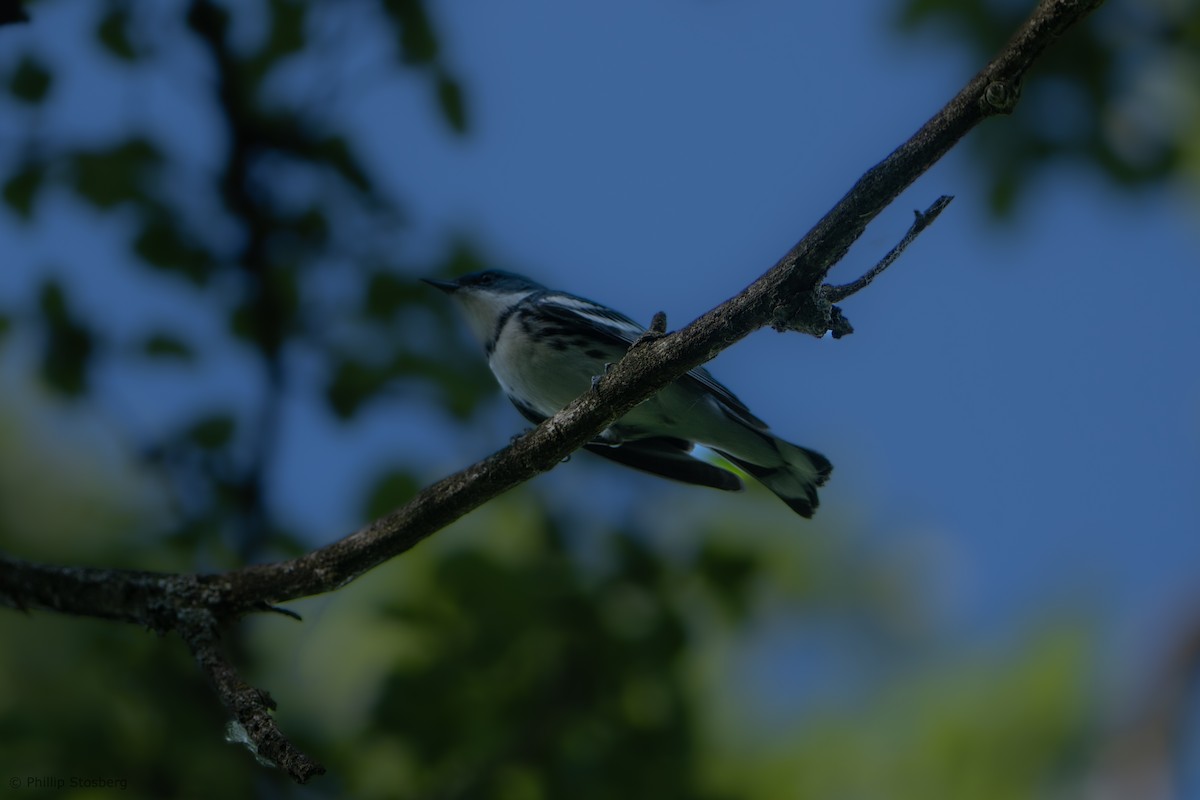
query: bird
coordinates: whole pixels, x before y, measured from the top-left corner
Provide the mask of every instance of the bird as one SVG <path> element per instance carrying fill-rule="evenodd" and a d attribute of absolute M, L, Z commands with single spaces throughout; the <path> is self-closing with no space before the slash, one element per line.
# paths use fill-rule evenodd
<path fill-rule="evenodd" d="M 483 345 L 489 367 L 506 396 L 526 419 L 537 425 L 580 396 L 645 333 L 645 328 L 629 317 L 603 305 L 569 293 L 552 290 L 521 275 L 490 268 L 450 280 L 427 278 L 421 280 L 449 295 L 463 314 L 474 337 Z M 583 447 L 590 452 L 631 468 L 680 482 L 731 491 L 745 488 L 737 474 L 693 455 L 694 445 L 704 445 L 765 486 L 799 515 L 810 519 L 819 504 L 818 489 L 828 481 L 833 465 L 822 453 L 778 439 L 734 394 L 700 366 L 686 373 L 620 418 Z"/>

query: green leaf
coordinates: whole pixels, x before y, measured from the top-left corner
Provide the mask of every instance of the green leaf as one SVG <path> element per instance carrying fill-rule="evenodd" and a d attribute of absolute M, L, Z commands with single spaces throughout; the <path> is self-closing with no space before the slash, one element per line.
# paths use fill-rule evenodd
<path fill-rule="evenodd" d="M 161 156 L 156 146 L 148 140 L 134 137 L 111 148 L 103 150 L 80 151 L 74 154 L 72 168 L 75 190 L 88 201 L 102 209 L 109 209 L 123 202 L 139 199 L 144 196 L 143 185 L 161 162 Z"/>
<path fill-rule="evenodd" d="M 129 31 L 131 16 L 127 8 L 121 7 L 115 7 L 102 17 L 96 31 L 97 39 L 109 53 L 121 60 L 131 62 L 138 60 L 140 55 L 130 39 Z"/>
<path fill-rule="evenodd" d="M 749 606 L 755 577 L 759 574 L 759 565 L 755 558 L 748 553 L 732 549 L 729 545 L 709 540 L 702 546 L 696 565 L 696 571 L 710 585 L 714 596 L 731 619 L 737 620 L 745 617 Z"/>
<path fill-rule="evenodd" d="M 440 74 L 437 80 L 437 93 L 439 105 L 444 119 L 455 133 L 461 134 L 466 132 L 468 126 L 466 109 L 461 86 L 457 80 L 445 74 Z"/>
<path fill-rule="evenodd" d="M 457 418 L 465 419 L 475 410 L 482 398 L 487 397 L 494 389 L 494 382 L 483 360 L 472 353 L 470 358 L 447 358 L 445 352 L 433 357 L 404 353 L 396 358 L 391 371 L 392 375 L 417 376 L 432 382 L 439 388 L 443 407 Z"/>
<path fill-rule="evenodd" d="M 269 293 L 269 319 L 265 321 L 272 326 L 273 330 L 267 331 L 268 335 L 276 339 L 283 337 L 292 329 L 299 311 L 301 291 L 298 270 L 292 265 L 280 265 L 268 269 L 261 279 L 266 285 L 264 291 Z"/>
<path fill-rule="evenodd" d="M 306 244 L 319 246 L 324 244 L 329 236 L 330 226 L 325 212 L 316 205 L 302 212 L 286 219 L 286 223 L 295 234 L 305 240 Z"/>
<path fill-rule="evenodd" d="M 363 313 L 374 319 L 385 320 L 391 318 L 404 307 L 420 299 L 423 293 L 421 286 L 411 280 L 402 278 L 389 272 L 380 271 L 372 274 L 367 283 Z"/>
<path fill-rule="evenodd" d="M 247 296 L 236 304 L 229 317 L 229 329 L 234 336 L 257 347 L 272 349 L 278 346 L 293 328 L 300 304 L 300 289 L 296 268 L 278 266 L 256 277 L 263 283 L 261 296 Z"/>
<path fill-rule="evenodd" d="M 18 216 L 27 221 L 32 218 L 34 205 L 37 194 L 43 183 L 45 172 L 41 164 L 25 163 L 18 172 L 10 176 L 4 185 L 2 193 L 5 202 Z"/>
<path fill-rule="evenodd" d="M 265 55 L 269 55 L 272 61 L 278 61 L 283 57 L 301 51 L 306 45 L 305 23 L 309 7 L 305 3 L 292 0 L 271 0 L 270 7 L 272 18 L 271 30 L 264 48 Z"/>
<path fill-rule="evenodd" d="M 256 52 L 244 62 L 247 85 L 258 85 L 271 70 L 288 56 L 301 51 L 306 45 L 306 21 L 309 8 L 307 4 L 293 0 L 270 0 L 270 27 L 266 38 Z"/>
<path fill-rule="evenodd" d="M 42 314 L 51 325 L 66 324 L 69 320 L 65 293 L 58 281 L 52 279 L 44 282 L 39 295 L 39 307 Z"/>
<path fill-rule="evenodd" d="M 193 424 L 187 431 L 187 436 L 200 447 L 211 450 L 219 449 L 226 446 L 232 441 L 236 428 L 236 421 L 232 415 L 225 413 L 216 413 L 201 419 Z"/>
<path fill-rule="evenodd" d="M 453 243 L 449 255 L 437 269 L 437 274 L 453 276 L 466 274 L 482 270 L 487 268 L 487 263 L 476 247 L 464 238 L 458 238 Z"/>
<path fill-rule="evenodd" d="M 370 192 L 372 188 L 370 179 L 345 139 L 338 136 L 332 136 L 324 139 L 316 144 L 312 152 L 314 158 L 330 165 L 352 184 L 363 192 Z"/>
<path fill-rule="evenodd" d="M 195 359 L 195 351 L 191 346 L 181 339 L 169 333 L 157 332 L 149 336 L 142 344 L 142 349 L 145 355 L 156 358 L 169 358 L 190 361 Z"/>
<path fill-rule="evenodd" d="M 212 258 L 209 252 L 198 245 L 167 216 L 163 214 L 153 216 L 145 221 L 133 244 L 134 252 L 151 266 L 165 271 L 176 272 L 197 286 L 205 285 L 212 271 Z"/>
<path fill-rule="evenodd" d="M 391 470 L 376 481 L 366 500 L 364 512 L 368 519 L 375 519 L 399 507 L 410 500 L 421 487 L 415 478 L 407 472 L 400 470 Z"/>
<path fill-rule="evenodd" d="M 385 0 L 383 5 L 385 13 L 391 17 L 399 28 L 399 42 L 402 61 L 411 64 L 428 64 L 434 61 L 438 52 L 438 43 L 425 7 L 421 0 Z"/>
<path fill-rule="evenodd" d="M 53 74 L 37 59 L 29 55 L 24 55 L 18 63 L 11 76 L 8 87 L 11 94 L 22 102 L 33 105 L 41 103 L 47 96 L 53 85 Z"/>
<path fill-rule="evenodd" d="M 1013 212 L 1019 194 L 1023 187 L 1021 173 L 1017 170 L 993 170 L 993 180 L 988 197 L 989 204 L 993 214 L 1002 218 L 1010 216 Z"/>
<path fill-rule="evenodd" d="M 336 416 L 342 419 L 349 419 L 391 379 L 390 371 L 347 358 L 338 365 L 326 390 L 326 398 Z"/>
<path fill-rule="evenodd" d="M 49 387 L 65 396 L 76 397 L 87 391 L 90 365 L 94 350 L 94 337 L 91 331 L 76 319 L 71 313 L 64 290 L 55 280 L 44 283 L 40 294 L 39 303 L 47 330 L 41 355 L 40 372 Z"/>
<path fill-rule="evenodd" d="M 260 322 L 251 303 L 247 301 L 240 301 L 230 313 L 229 324 L 229 330 L 235 337 L 245 342 L 255 342 L 259 337 L 259 328 Z"/>

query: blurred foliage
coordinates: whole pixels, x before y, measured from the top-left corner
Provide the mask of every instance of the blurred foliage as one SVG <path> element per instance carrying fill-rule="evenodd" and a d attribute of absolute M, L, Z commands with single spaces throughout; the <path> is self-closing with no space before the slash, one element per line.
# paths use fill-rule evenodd
<path fill-rule="evenodd" d="M 680 512 L 669 526 L 604 526 L 598 551 L 578 539 L 577 520 L 551 515 L 526 486 L 458 522 L 451 531 L 330 596 L 296 602 L 303 624 L 274 615 L 251 619 L 244 627 L 246 678 L 272 691 L 284 729 L 330 768 L 311 787 L 296 787 L 223 739 L 220 715 L 179 640 L 102 622 L 20 614 L 0 615 L 0 637 L 37 644 L 0 652 L 0 764 L 16 774 L 127 779 L 131 796 L 203 797 L 514 798 L 827 798 L 832 796 L 1030 798 L 1076 773 L 1091 736 L 1088 638 L 1078 623 L 1066 619 L 999 653 L 914 662 L 928 649 L 928 628 L 897 612 L 896 589 L 912 602 L 913 580 L 843 537 L 795 537 L 787 511 L 747 500 L 731 510 Z M 771 615 L 800 630 L 834 619 L 839 635 L 858 642 L 866 676 L 818 669 L 781 681 L 748 680 L 741 654 L 762 638 L 755 630 Z M 125 523 L 97 527 L 95 507 L 59 524 L 94 536 L 93 559 L 101 563 L 129 557 Z M 138 562 L 169 569 L 173 560 L 161 541 L 143 543 Z M 752 708 L 762 704 L 791 711 L 765 729 Z M 59 551 L 53 545 L 25 542 L 30 557 Z M 27 471 L 58 469 L 35 453 Z M 110 487 L 103 498 L 117 504 L 123 493 Z M 66 498 L 46 496 L 43 511 Z M 0 493 L 10 489 L 0 463 Z M 0 514 L 0 537 L 10 522 Z"/>
<path fill-rule="evenodd" d="M 205 0 L 167 4 L 106 0 L 92 8 L 91 25 L 98 50 L 89 57 L 126 65 L 131 80 L 175 67 L 170 57 L 185 47 L 194 47 L 213 79 L 187 100 L 208 115 L 220 135 L 209 167 L 180 160 L 169 127 L 136 125 L 98 139 L 81 126 L 49 135 L 37 110 L 50 101 L 59 73 L 81 65 L 56 62 L 33 44 L 13 59 L 2 78 L 11 99 L 9 125 L 21 138 L 8 150 L 20 156 L 0 163 L 4 205 L 27 226 L 41 225 L 44 201 L 61 189 L 128 232 L 126 263 L 135 268 L 134 287 L 173 279 L 191 309 L 202 309 L 228 337 L 199 340 L 185 327 L 161 321 L 141 333 L 141 346 L 127 347 L 113 335 L 111 321 L 83 311 L 96 303 L 47 264 L 16 264 L 46 274 L 34 314 L 13 299 L 0 299 L 0 312 L 41 340 L 40 372 L 45 385 L 65 399 L 93 403 L 92 385 L 141 362 L 170 360 L 199 367 L 232 344 L 258 362 L 262 385 L 256 408 L 236 405 L 205 411 L 203 419 L 181 420 L 175 431 L 138 446 L 169 477 L 178 497 L 175 536 L 198 543 L 211 542 L 210 557 L 262 557 L 295 549 L 266 502 L 265 470 L 281 435 L 277 410 L 285 396 L 308 393 L 341 420 L 350 421 L 382 396 L 435 389 L 443 406 L 462 419 L 472 413 L 488 385 L 484 367 L 461 351 L 463 341 L 443 305 L 415 320 L 412 311 L 427 301 L 414 277 L 455 270 L 472 257 L 464 244 L 448 246 L 445 259 L 409 260 L 395 242 L 404 218 L 396 202 L 380 187 L 341 118 L 304 98 L 282 98 L 270 88 L 279 73 L 299 67 L 314 72 L 361 43 L 347 39 L 332 53 L 314 47 L 321 4 L 275 0 L 231 6 Z M 392 67 L 427 74 L 434 108 L 455 136 L 468 131 L 461 86 L 439 51 L 437 37 L 421 1 L 356 8 L 364 27 L 390 46 Z M 300 350 L 313 359 L 318 385 L 299 383 L 290 364 Z M 322 300 L 334 269 L 347 303 L 336 307 Z M 241 35 L 249 19 L 263 24 L 258 38 Z M 39 12 L 54 26 L 49 2 Z"/>
<path fill-rule="evenodd" d="M 439 591 L 388 608 L 390 616 L 425 644 L 419 659 L 401 665 L 384 681 L 366 736 L 396 740 L 414 773 L 407 779 L 415 796 L 435 796 L 454 786 L 458 796 L 503 798 L 519 792 L 544 797 L 608 798 L 614 795 L 712 797 L 697 785 L 696 719 L 677 669 L 684 663 L 688 638 L 681 612 L 670 603 L 669 569 L 637 539 L 617 533 L 612 571 L 596 578 L 583 572 L 563 553 L 562 534 L 551 530 L 531 559 L 507 564 L 478 552 L 455 553 L 436 565 L 432 579 Z M 437 704 L 412 703 L 414 697 L 441 697 Z"/>
<path fill-rule="evenodd" d="M 985 125 L 967 144 L 990 179 L 992 209 L 1000 216 L 1010 215 L 1040 169 L 1072 161 L 1088 165 L 1120 187 L 1133 188 L 1185 175 L 1193 186 L 1200 178 L 1200 4 L 1173 0 L 1109 0 L 1084 24 L 1054 45 L 1022 90 L 1023 98 L 1015 113 L 1000 124 Z M 952 41 L 969 47 L 980 62 L 991 57 L 1028 13 L 1032 3 L 1001 3 L 993 0 L 903 0 L 898 21 L 902 29 L 936 28 Z"/>
<path fill-rule="evenodd" d="M 223 715 L 178 641 L 103 622 L 0 613 L 0 764 L 6 776 L 128 778 L 131 796 L 162 797 L 666 798 L 1033 797 L 1072 778 L 1088 743 L 1088 640 L 1077 622 L 1064 622 L 994 658 L 921 660 L 931 647 L 918 602 L 926 575 L 898 574 L 841 536 L 795 535 L 794 516 L 747 496 L 720 500 L 724 514 L 706 514 L 701 500 L 671 517 L 684 547 L 671 546 L 669 525 L 628 522 L 602 530 L 599 557 L 572 536 L 589 522 L 557 515 L 527 486 L 467 517 L 453 531 L 331 596 L 297 604 L 307 621 L 257 618 L 227 638 L 240 666 L 279 700 L 283 728 L 332 771 L 312 787 L 298 788 L 221 739 Z M 66 277 L 72 270 L 6 251 L 6 266 L 31 274 L 29 297 L 0 297 L 0 344 L 6 354 L 21 350 L 62 419 L 85 409 L 126 424 L 118 457 L 76 432 L 34 439 L 0 415 L 0 546 L 28 558 L 161 569 L 208 569 L 294 554 L 306 544 L 284 525 L 270 487 L 288 430 L 284 406 L 307 402 L 347 427 L 383 402 L 434 405 L 468 427 L 492 383 L 444 303 L 429 305 L 416 276 L 463 273 L 491 262 L 464 241 L 447 242 L 442 257 L 412 256 L 404 245 L 402 204 L 376 178 L 355 130 L 326 95 L 279 91 L 286 74 L 333 75 L 347 55 L 375 46 L 389 58 L 372 69 L 418 77 L 449 136 L 471 133 L 468 97 L 441 43 L 432 4 L 416 0 L 361 4 L 267 0 L 251 2 L 104 0 L 86 4 L 44 0 L 34 6 L 40 24 L 65 5 L 87 16 L 86 35 L 70 60 L 8 33 L 12 56 L 0 61 L 1 111 L 11 140 L 0 160 L 3 207 L 17 225 L 52 227 L 67 202 L 99 218 L 120 237 L 122 274 L 103 275 L 130 293 L 129 309 Z M 1103 131 L 1122 71 L 1100 28 L 1070 41 L 1053 68 L 1058 84 L 1084 98 L 1086 130 L 1073 138 L 1025 106 L 988 149 L 999 208 L 1011 202 L 1029 169 L 1053 155 L 1084 154 L 1129 184 L 1162 177 L 1162 162 L 1182 160 L 1186 143 L 1174 133 L 1148 158 L 1134 159 Z M 795 631 L 827 625 L 851 643 L 855 670 L 825 670 L 778 682 L 750 680 L 736 662 L 773 618 Z M 138 110 L 126 124 L 89 126 L 88 114 L 51 114 L 88 59 L 121 72 Z M 168 423 L 147 426 L 105 390 L 138 370 L 164 376 L 199 398 Z M 140 95 L 149 78 L 181 69 L 180 52 L 188 71 L 208 77 L 171 86 L 207 129 L 204 153 L 189 153 Z M 428 468 L 420 451 L 397 455 L 361 490 L 367 517 L 392 508 L 415 494 Z M 905 21 L 960 20 L 960 35 L 982 44 L 1011 26 L 992 5 L 912 3 Z M 234 359 L 252 364 L 253 379 L 212 388 L 205 366 Z M 331 8 L 358 20 L 342 40 L 322 35 Z M 131 300 L 160 293 L 172 289 L 157 315 Z M 765 705 L 787 720 L 767 727 L 753 710 Z M 790 692 L 810 697 L 802 714 Z"/>
<path fill-rule="evenodd" d="M 25 10 L 23 0 L 0 0 L 0 25 L 6 25 L 27 22 L 29 18 L 27 11 Z"/>
<path fill-rule="evenodd" d="M 1025 651 L 989 653 L 987 658 L 966 658 L 929 668 L 925 673 L 877 687 L 865 701 L 854 708 L 826 710 L 805 733 L 782 742 L 772 742 L 745 756 L 731 771 L 738 781 L 755 780 L 790 790 L 762 797 L 885 797 L 893 800 L 950 797 L 966 800 L 999 800 L 1053 796 L 1074 796 L 1095 734 L 1090 708 L 1093 687 L 1082 681 L 1091 644 L 1077 629 L 1053 627 L 1027 643 Z"/>
<path fill-rule="evenodd" d="M 50 280 L 43 285 L 40 295 L 39 309 L 47 328 L 41 362 L 41 374 L 47 385 L 64 396 L 77 396 L 85 393 L 88 388 L 88 370 L 91 360 L 93 345 L 93 334 L 77 317 L 68 306 L 66 291 L 57 281 Z"/>
<path fill-rule="evenodd" d="M 36 59 L 31 56 L 25 55 L 18 63 L 12 72 L 8 88 L 10 93 L 16 98 L 26 103 L 35 104 L 42 102 L 46 97 L 52 85 L 52 74 Z"/>

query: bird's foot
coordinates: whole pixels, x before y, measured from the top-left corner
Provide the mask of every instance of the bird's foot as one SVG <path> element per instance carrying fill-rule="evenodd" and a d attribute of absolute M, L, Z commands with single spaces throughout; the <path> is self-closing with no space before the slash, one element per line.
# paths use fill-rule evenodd
<path fill-rule="evenodd" d="M 614 362 L 605 362 L 604 367 L 603 374 L 594 376 L 591 379 L 591 391 L 594 392 L 598 390 L 598 386 L 603 377 L 607 376 L 612 367 L 615 366 Z"/>

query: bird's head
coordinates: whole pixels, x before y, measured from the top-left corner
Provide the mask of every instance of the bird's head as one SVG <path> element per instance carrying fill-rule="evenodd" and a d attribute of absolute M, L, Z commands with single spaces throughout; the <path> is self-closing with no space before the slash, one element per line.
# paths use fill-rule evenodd
<path fill-rule="evenodd" d="M 486 344 L 494 334 L 497 323 L 503 314 L 518 303 L 535 293 L 544 290 L 543 286 L 519 275 L 499 270 L 488 270 L 465 275 L 453 280 L 425 279 L 421 280 L 450 295 L 462 309 L 472 331 L 479 341 Z"/>

